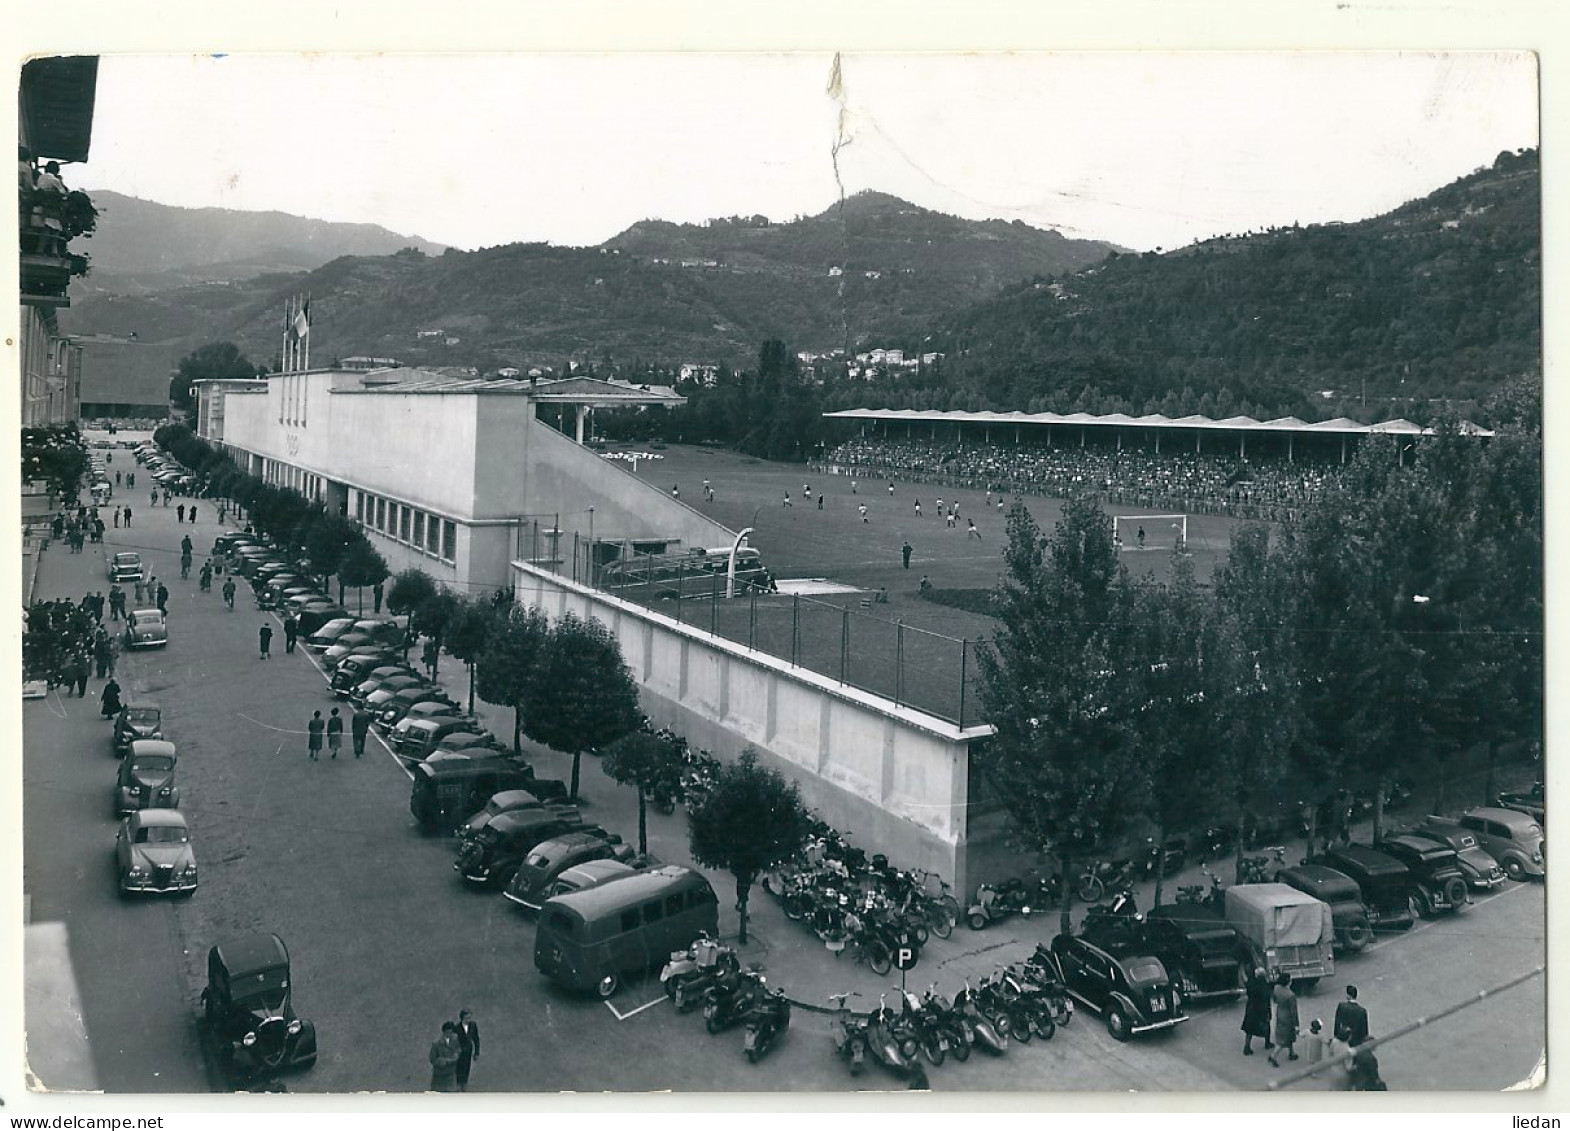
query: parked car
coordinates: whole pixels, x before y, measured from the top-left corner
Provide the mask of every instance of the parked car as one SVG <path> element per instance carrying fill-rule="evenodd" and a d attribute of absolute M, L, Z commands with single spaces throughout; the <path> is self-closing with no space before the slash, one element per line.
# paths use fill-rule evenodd
<path fill-rule="evenodd" d="M 1456 850 L 1428 838 L 1397 834 L 1384 837 L 1375 847 L 1405 864 L 1415 880 L 1419 914 L 1429 917 L 1441 910 L 1460 911 L 1470 903 L 1468 885 L 1458 865 Z"/>
<path fill-rule="evenodd" d="M 366 695 L 361 706 L 372 714 L 373 720 L 379 722 L 380 710 L 386 704 L 392 701 L 395 696 L 404 691 L 409 690 L 424 692 L 431 689 L 431 685 L 420 676 L 393 676 L 381 681 L 381 685 Z"/>
<path fill-rule="evenodd" d="M 1545 847 L 1541 826 L 1528 815 L 1514 810 L 1490 807 L 1479 807 L 1469 810 L 1454 820 L 1431 815 L 1424 822 L 1426 826 L 1438 830 L 1460 828 L 1472 833 L 1477 839 L 1478 845 L 1495 859 L 1512 880 L 1545 876 Z"/>
<path fill-rule="evenodd" d="M 377 669 L 387 667 L 400 669 L 408 674 L 414 674 L 413 669 L 407 665 L 392 663 L 394 657 L 381 650 L 365 650 L 343 657 L 334 668 L 330 681 L 330 688 L 339 699 L 347 699 L 358 685 L 371 678 L 371 673 Z"/>
<path fill-rule="evenodd" d="M 1422 825 L 1410 831 L 1409 835 L 1422 836 L 1447 845 L 1456 851 L 1458 867 L 1471 888 L 1487 890 L 1504 885 L 1506 873 L 1496 860 L 1481 848 L 1476 835 L 1457 826 L 1445 829 Z"/>
<path fill-rule="evenodd" d="M 536 778 L 532 767 L 522 758 L 494 755 L 439 762 L 428 760 L 412 767 L 410 809 L 424 832 L 452 832 L 499 792 L 517 789 L 527 790 L 542 800 L 565 799 L 567 789 L 559 782 Z"/>
<path fill-rule="evenodd" d="M 1331 910 L 1335 946 L 1351 953 L 1361 952 L 1373 939 L 1372 923 L 1357 882 L 1345 874 L 1320 864 L 1308 864 L 1282 869 L 1278 875 L 1278 882 L 1286 884 L 1326 904 Z"/>
<path fill-rule="evenodd" d="M 256 540 L 255 536 L 235 531 L 221 533 L 216 536 L 213 543 L 211 552 L 213 556 L 226 556 L 232 551 L 242 545 L 254 544 Z"/>
<path fill-rule="evenodd" d="M 127 649 L 165 646 L 168 642 L 168 632 L 166 619 L 163 613 L 156 608 L 132 610 L 128 614 L 123 636 L 124 645 Z"/>
<path fill-rule="evenodd" d="M 550 886 L 548 898 L 587 890 L 634 874 L 640 870 L 629 863 L 612 859 L 597 859 L 572 866 L 562 871 Z"/>
<path fill-rule="evenodd" d="M 460 837 L 473 836 L 503 815 L 521 810 L 542 808 L 545 803 L 534 789 L 515 787 L 499 791 L 491 796 L 480 809 L 467 819 L 457 831 Z"/>
<path fill-rule="evenodd" d="M 1389 855 L 1364 845 L 1348 844 L 1333 847 L 1324 853 L 1312 858 L 1311 862 L 1324 865 L 1344 874 L 1357 884 L 1374 930 L 1406 930 L 1418 919 L 1419 905 L 1416 880 L 1404 863 Z"/>
<path fill-rule="evenodd" d="M 295 614 L 301 634 L 309 634 L 331 619 L 345 615 L 342 607 L 323 597 L 312 595 L 301 595 L 286 602 L 284 607 Z"/>
<path fill-rule="evenodd" d="M 403 664 L 389 663 L 374 669 L 361 681 L 351 689 L 349 697 L 357 706 L 366 707 L 371 696 L 384 690 L 400 690 L 406 687 L 424 685 L 423 678 Z"/>
<path fill-rule="evenodd" d="M 542 841 L 583 826 L 582 814 L 574 804 L 555 804 L 546 806 L 518 809 L 500 814 L 474 833 L 461 833 L 454 868 L 467 882 L 479 886 L 497 888 L 505 886 L 522 863 L 529 851 Z"/>
<path fill-rule="evenodd" d="M 407 722 L 452 719 L 473 726 L 478 724 L 474 718 L 463 713 L 460 707 L 447 700 L 429 700 L 413 704 L 393 726 L 393 730 Z"/>
<path fill-rule="evenodd" d="M 504 744 L 489 732 L 454 732 L 438 741 L 436 750 L 426 756 L 428 761 L 440 756 L 461 757 L 481 757 L 499 754 L 508 755 L 512 753 L 511 747 Z"/>
<path fill-rule="evenodd" d="M 1125 1042 L 1135 1034 L 1169 1028 L 1189 1020 L 1179 993 L 1161 962 L 1151 955 L 1126 951 L 1112 952 L 1081 936 L 1058 934 L 1050 945 L 1055 971 L 1066 990 L 1085 1007 L 1102 1016 L 1112 1037 Z"/>
<path fill-rule="evenodd" d="M 1227 924 L 1220 908 L 1202 904 L 1163 904 L 1153 908 L 1145 918 L 1138 945 L 1158 958 L 1188 1000 L 1235 995 L 1239 990 L 1238 966 L 1247 959 L 1247 951 L 1237 931 Z"/>
<path fill-rule="evenodd" d="M 354 616 L 345 615 L 326 622 L 304 639 L 306 646 L 315 649 L 322 649 L 334 642 L 337 638 L 351 630 L 355 623 Z"/>
<path fill-rule="evenodd" d="M 1545 825 L 1546 811 L 1546 802 L 1543 783 L 1539 781 L 1526 790 L 1501 792 L 1498 796 L 1499 807 L 1518 811 L 1527 814 L 1541 825 Z"/>
<path fill-rule="evenodd" d="M 117 817 L 142 808 L 178 809 L 180 796 L 175 782 L 176 748 L 172 743 L 159 739 L 139 739 L 131 743 L 127 756 L 120 761 L 114 793 L 114 810 Z"/>
<path fill-rule="evenodd" d="M 119 890 L 123 895 L 172 893 L 187 896 L 193 894 L 198 885 L 198 869 L 185 817 L 174 808 L 143 808 L 132 813 L 121 822 L 116 841 L 116 871 Z"/>
<path fill-rule="evenodd" d="M 1334 972 L 1333 944 L 1334 932 L 1331 909 L 1321 901 L 1284 883 L 1238 884 L 1225 889 L 1225 921 L 1236 930 L 1250 950 L 1251 966 L 1263 969 L 1271 981 L 1282 971 L 1307 990 Z M 1239 967 L 1240 986 L 1248 968 Z"/>
<path fill-rule="evenodd" d="M 311 1022 L 298 1018 L 292 1004 L 292 974 L 288 950 L 277 934 L 259 933 L 227 941 L 211 948 L 208 957 L 208 982 L 201 995 L 205 1021 L 221 1070 L 234 1082 L 248 1082 L 265 1079 L 289 1069 L 305 1069 L 314 1064 L 317 1056 L 316 1030 Z"/>
<path fill-rule="evenodd" d="M 113 747 L 116 757 L 124 757 L 133 742 L 140 739 L 161 739 L 163 735 L 161 727 L 161 708 L 156 704 L 144 700 L 126 703 L 116 718 L 113 733 Z"/>
<path fill-rule="evenodd" d="M 398 756 L 419 762 L 435 750 L 441 739 L 455 733 L 473 733 L 481 725 L 471 717 L 452 715 L 419 716 L 412 714 L 399 722 L 389 735 L 389 743 Z"/>
<path fill-rule="evenodd" d="M 631 861 L 635 855 L 633 847 L 622 842 L 621 837 L 598 826 L 591 826 L 572 831 L 538 843 L 526 856 L 504 890 L 505 898 L 536 912 L 553 893 L 554 882 L 560 874 L 572 866 L 594 860 L 612 859 L 624 862 Z"/>
<path fill-rule="evenodd" d="M 435 703 L 447 708 L 456 714 L 459 708 L 440 687 L 428 685 L 424 687 L 410 687 L 399 690 L 375 709 L 375 722 L 385 730 L 389 730 L 409 712 L 415 705 L 423 703 Z"/>
<path fill-rule="evenodd" d="M 110 582 L 135 581 L 143 576 L 143 563 L 138 553 L 130 552 L 116 552 L 109 561 L 108 574 Z"/>

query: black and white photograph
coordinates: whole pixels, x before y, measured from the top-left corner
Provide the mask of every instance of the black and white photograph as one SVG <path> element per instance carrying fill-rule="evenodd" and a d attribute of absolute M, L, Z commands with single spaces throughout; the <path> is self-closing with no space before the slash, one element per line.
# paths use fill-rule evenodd
<path fill-rule="evenodd" d="M 431 1112 L 560 1093 L 1020 1095 L 1051 1105 L 1120 1092 L 1293 1112 L 1342 1092 L 1459 1093 L 1526 1114 L 1549 1079 L 1544 412 L 1544 59 L 1530 44 L 1396 48 L 881 49 L 875 46 L 545 51 L 502 31 L 486 50 L 82 49 L 16 54 L 19 169 L 19 703 L 13 750 L 19 1060 L 3 1067 L 0 1101 L 15 1111 L 68 1112 L 84 1094 L 280 1106 L 308 1097 L 443 1094 Z"/>

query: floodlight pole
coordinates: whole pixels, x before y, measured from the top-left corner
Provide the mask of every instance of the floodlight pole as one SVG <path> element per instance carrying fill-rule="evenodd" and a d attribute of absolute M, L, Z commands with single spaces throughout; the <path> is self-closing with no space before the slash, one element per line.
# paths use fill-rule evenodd
<path fill-rule="evenodd" d="M 726 595 L 728 599 L 734 597 L 734 591 L 737 555 L 741 544 L 753 530 L 752 525 L 744 528 L 737 534 L 730 551 L 728 561 Z"/>

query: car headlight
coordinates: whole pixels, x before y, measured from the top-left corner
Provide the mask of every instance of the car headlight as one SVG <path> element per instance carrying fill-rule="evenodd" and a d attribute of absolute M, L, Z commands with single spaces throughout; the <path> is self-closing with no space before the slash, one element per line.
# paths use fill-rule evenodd
<path fill-rule="evenodd" d="M 145 867 L 139 863 L 132 863 L 128 870 L 128 874 L 134 877 L 144 875 L 146 871 Z"/>
<path fill-rule="evenodd" d="M 195 877 L 197 874 L 197 865 L 193 862 L 186 866 L 185 871 L 186 876 Z"/>
<path fill-rule="evenodd" d="M 168 797 L 171 793 L 171 787 L 166 786 L 160 788 L 158 792 L 160 797 Z"/>
<path fill-rule="evenodd" d="M 303 1029 L 303 1024 L 298 1018 L 290 1022 L 287 1028 L 288 1034 L 292 1036 L 298 1034 Z"/>
<path fill-rule="evenodd" d="M 256 1043 L 257 1035 L 254 1031 L 246 1033 L 242 1039 L 242 1044 L 246 1047 L 251 1047 Z"/>

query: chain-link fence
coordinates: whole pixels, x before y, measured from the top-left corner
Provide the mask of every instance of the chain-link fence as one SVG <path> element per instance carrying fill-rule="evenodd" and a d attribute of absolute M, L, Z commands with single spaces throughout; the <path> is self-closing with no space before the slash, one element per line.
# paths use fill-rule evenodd
<path fill-rule="evenodd" d="M 881 614 L 873 593 L 857 591 L 828 595 L 781 594 L 755 551 L 741 550 L 733 577 L 728 555 L 689 553 L 655 554 L 640 552 L 625 543 L 592 542 L 584 531 L 561 531 L 554 521 L 528 520 L 520 527 L 518 558 L 700 629 L 840 682 L 963 726 L 977 723 L 975 642 L 913 626 Z"/>

